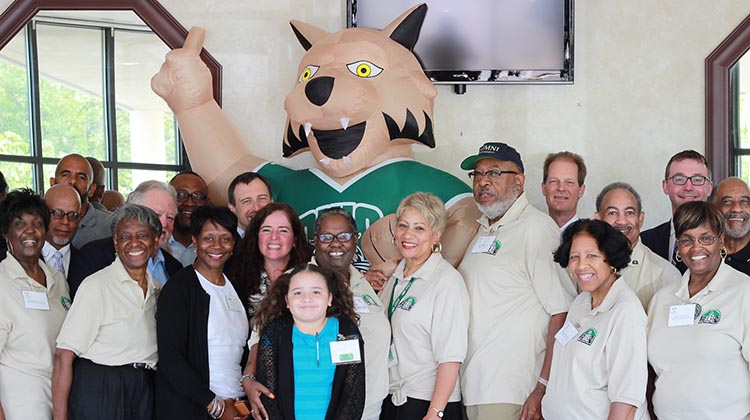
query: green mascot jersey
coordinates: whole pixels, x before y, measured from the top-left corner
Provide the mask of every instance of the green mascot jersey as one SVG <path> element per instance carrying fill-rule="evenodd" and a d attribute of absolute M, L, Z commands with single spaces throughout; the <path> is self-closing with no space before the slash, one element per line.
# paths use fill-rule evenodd
<path fill-rule="evenodd" d="M 324 209 L 331 207 L 342 207 L 353 214 L 361 235 L 374 222 L 384 216 L 395 212 L 401 200 L 410 194 L 420 191 L 429 192 L 441 198 L 448 208 L 454 203 L 463 198 L 472 196 L 470 187 L 451 174 L 406 158 L 396 158 L 381 163 L 364 171 L 348 181 L 344 185 L 340 185 L 317 168 L 295 170 L 270 162 L 264 164 L 256 168 L 256 172 L 267 178 L 271 184 L 274 200 L 288 204 L 298 213 L 305 229 L 307 238 L 311 239 L 317 214 Z"/>

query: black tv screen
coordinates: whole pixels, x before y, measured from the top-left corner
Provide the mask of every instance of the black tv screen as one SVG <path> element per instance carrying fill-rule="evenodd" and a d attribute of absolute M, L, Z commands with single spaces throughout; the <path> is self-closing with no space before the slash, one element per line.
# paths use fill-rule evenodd
<path fill-rule="evenodd" d="M 424 63 L 426 73 L 434 83 L 467 84 L 508 83 L 573 83 L 573 0 L 373 0 L 348 0 L 348 27 L 366 27 L 382 29 L 402 13 L 417 4 L 427 3 L 428 10 L 415 51 Z"/>

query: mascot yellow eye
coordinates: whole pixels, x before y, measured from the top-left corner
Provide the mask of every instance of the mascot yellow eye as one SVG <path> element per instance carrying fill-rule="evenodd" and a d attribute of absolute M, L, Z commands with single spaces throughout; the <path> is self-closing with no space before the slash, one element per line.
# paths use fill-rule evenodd
<path fill-rule="evenodd" d="M 318 71 L 319 67 L 320 66 L 308 65 L 303 71 L 299 78 L 299 82 L 307 81 L 308 80 Z"/>
<path fill-rule="evenodd" d="M 370 78 L 378 76 L 383 70 L 383 69 L 372 63 L 367 61 L 359 61 L 347 65 L 348 70 L 355 75 L 364 78 Z"/>

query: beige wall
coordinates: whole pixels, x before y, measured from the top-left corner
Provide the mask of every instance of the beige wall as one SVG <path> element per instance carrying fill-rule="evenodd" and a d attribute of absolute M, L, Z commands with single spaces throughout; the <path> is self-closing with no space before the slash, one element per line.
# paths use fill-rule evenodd
<path fill-rule="evenodd" d="M 590 217 L 596 192 L 609 182 L 621 180 L 630 182 L 642 193 L 649 227 L 669 217 L 669 204 L 660 187 L 664 163 L 674 153 L 685 148 L 704 150 L 704 59 L 750 12 L 750 3 L 745 0 L 627 0 L 578 0 L 576 5 L 575 38 L 575 84 L 571 86 L 470 86 L 465 95 L 455 95 L 448 86 L 440 86 L 435 110 L 437 150 L 416 149 L 418 159 L 466 178 L 458 168 L 460 157 L 474 152 L 486 140 L 502 140 L 515 146 L 523 156 L 527 171 L 527 189 L 534 204 L 545 209 L 540 191 L 541 163 L 547 153 L 567 149 L 583 155 L 589 168 L 588 189 L 578 213 Z M 204 26 L 208 31 L 206 46 L 224 66 L 224 108 L 251 149 L 264 158 L 281 160 L 281 141 L 284 122 L 283 98 L 295 81 L 298 61 L 303 53 L 287 22 L 293 17 L 332 31 L 345 27 L 344 0 L 254 0 L 250 1 L 192 0 L 160 0 L 163 5 L 185 26 Z M 295 167 L 312 164 L 307 155 L 286 162 Z M 0 0 L 0 10 L 10 5 L 10 0 Z"/>

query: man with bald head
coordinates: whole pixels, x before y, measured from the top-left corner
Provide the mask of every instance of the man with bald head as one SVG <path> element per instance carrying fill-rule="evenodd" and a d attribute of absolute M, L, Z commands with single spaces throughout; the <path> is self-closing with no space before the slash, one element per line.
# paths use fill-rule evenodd
<path fill-rule="evenodd" d="M 727 254 L 725 262 L 737 270 L 750 276 L 750 190 L 744 181 L 735 177 L 724 179 L 717 187 L 714 196 L 714 202 L 721 210 L 725 218 L 725 237 L 724 244 Z"/>
<path fill-rule="evenodd" d="M 622 277 L 626 283 L 636 294 L 646 311 L 653 296 L 659 289 L 671 283 L 680 281 L 681 275 L 677 268 L 645 246 L 640 239 L 640 231 L 643 225 L 645 213 L 642 209 L 641 197 L 631 185 L 623 182 L 615 182 L 604 187 L 596 198 L 596 209 L 595 218 L 606 222 L 625 235 L 628 239 L 632 248 L 631 260 L 628 266 L 621 271 Z"/>
<path fill-rule="evenodd" d="M 49 266 L 58 270 L 67 279 L 72 254 L 76 252 L 70 243 L 77 231 L 81 217 L 81 201 L 80 196 L 73 186 L 65 184 L 58 184 L 48 189 L 44 197 L 45 202 L 49 208 L 51 216 L 46 235 L 46 240 L 42 250 L 43 259 Z"/>
<path fill-rule="evenodd" d="M 50 178 L 50 186 L 61 184 L 68 184 L 78 192 L 81 199 L 81 210 L 82 218 L 77 232 L 72 241 L 73 246 L 80 249 L 86 244 L 95 240 L 111 236 L 109 223 L 111 219 L 111 214 L 105 211 L 99 210 L 91 206 L 88 201 L 88 194 L 93 184 L 93 170 L 87 159 L 78 154 L 71 154 L 64 157 L 59 161 L 55 170 L 55 176 Z"/>
<path fill-rule="evenodd" d="M 196 255 L 195 247 L 192 241 L 192 235 L 190 227 L 190 216 L 195 208 L 200 206 L 209 204 L 207 185 L 200 175 L 191 171 L 183 171 L 174 176 L 169 183 L 176 190 L 177 206 L 178 211 L 172 234 L 165 245 L 166 249 L 186 267 L 195 261 Z"/>

